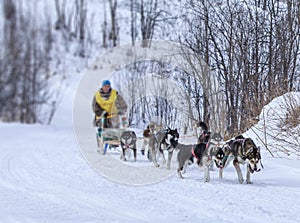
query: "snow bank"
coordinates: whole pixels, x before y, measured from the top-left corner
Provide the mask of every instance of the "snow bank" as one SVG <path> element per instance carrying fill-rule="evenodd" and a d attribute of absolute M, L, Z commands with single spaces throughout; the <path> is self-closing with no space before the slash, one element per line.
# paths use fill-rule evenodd
<path fill-rule="evenodd" d="M 274 99 L 267 105 L 263 108 L 261 113 L 259 117 L 259 122 L 254 126 L 249 129 L 245 134 L 251 137 L 255 138 L 258 143 L 269 151 L 268 155 L 271 155 L 275 157 L 279 157 L 293 159 L 300 159 L 300 141 L 299 137 L 300 133 L 300 124 L 296 126 L 292 126 L 288 124 L 287 120 L 289 120 L 293 109 L 300 107 L 300 92 L 290 92 Z M 300 121 L 298 116 L 299 123 Z"/>

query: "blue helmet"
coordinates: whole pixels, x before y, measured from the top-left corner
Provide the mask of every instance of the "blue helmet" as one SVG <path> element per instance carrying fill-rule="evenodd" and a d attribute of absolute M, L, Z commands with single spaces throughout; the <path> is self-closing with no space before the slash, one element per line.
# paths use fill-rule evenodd
<path fill-rule="evenodd" d="M 108 80 L 103 80 L 102 84 L 102 88 L 104 85 L 111 85 L 110 81 Z"/>

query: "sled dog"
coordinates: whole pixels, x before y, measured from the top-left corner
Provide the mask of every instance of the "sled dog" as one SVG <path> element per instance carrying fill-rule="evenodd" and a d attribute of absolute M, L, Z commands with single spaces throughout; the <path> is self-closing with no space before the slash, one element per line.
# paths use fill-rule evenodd
<path fill-rule="evenodd" d="M 204 134 L 206 134 L 202 139 L 200 142 L 198 139 L 198 144 L 204 143 L 205 144 L 209 142 L 209 141 L 215 145 L 219 147 L 222 147 L 223 143 L 224 145 L 223 138 L 220 133 L 221 132 L 207 132 Z M 191 155 L 190 159 L 186 162 L 181 172 L 183 175 L 186 171 L 187 166 L 192 164 L 194 161 L 195 156 Z M 211 161 L 211 165 L 209 167 L 210 170 L 214 170 L 213 165 L 214 163 L 216 164 L 216 162 L 212 162 Z M 219 169 L 220 168 L 219 165 L 216 165 Z M 221 163 L 219 159 L 217 162 L 220 163 Z M 209 134 L 208 138 L 206 135 Z M 203 136 L 203 133 L 202 134 Z M 200 140 L 200 137 L 199 138 Z"/>
<path fill-rule="evenodd" d="M 217 166 L 218 167 L 222 166 L 222 162 L 221 157 L 224 156 L 223 151 L 221 148 L 211 142 L 207 142 L 209 143 L 202 143 L 195 145 L 192 149 L 188 150 L 189 155 L 192 154 L 197 161 L 196 160 L 197 165 L 201 168 L 204 168 L 204 181 L 209 183 L 210 179 L 210 175 L 209 168 L 212 162 L 215 162 Z M 183 150 L 179 150 L 178 155 L 178 169 L 177 169 L 179 177 L 183 178 L 182 175 L 181 171 L 185 162 L 185 158 Z"/>
<path fill-rule="evenodd" d="M 141 150 L 141 154 L 144 155 L 145 155 L 145 150 L 147 153 L 147 157 L 149 161 L 152 161 L 151 151 L 149 147 L 149 142 L 152 135 L 157 133 L 157 132 L 162 130 L 163 129 L 161 125 L 158 125 L 153 122 L 150 122 L 146 128 L 143 132 L 143 142 Z"/>
<path fill-rule="evenodd" d="M 260 148 L 255 145 L 254 141 L 250 138 L 244 138 L 241 134 L 234 139 L 228 142 L 223 146 L 223 150 L 225 154 L 224 161 L 223 159 L 224 168 L 220 168 L 219 173 L 219 178 L 223 179 L 223 170 L 227 167 L 229 163 L 233 160 L 233 164 L 237 172 L 238 177 L 238 181 L 242 184 L 244 180 L 242 174 L 240 167 L 240 164 L 246 164 L 247 166 L 246 182 L 250 184 L 252 183 L 250 179 L 250 174 L 260 171 L 259 164 L 263 168 L 261 160 Z"/>
<path fill-rule="evenodd" d="M 194 145 L 186 145 L 178 143 L 176 147 L 179 151 L 177 155 L 178 167 L 177 172 L 180 178 L 183 178 L 182 174 L 186 172 L 185 171 L 184 167 L 186 163 L 190 158 L 192 155 L 197 161 L 196 160 L 197 165 L 201 168 L 204 168 L 204 181 L 209 183 L 210 179 L 209 167 L 213 161 L 219 169 L 223 167 L 223 160 L 225 155 L 221 147 L 211 141 L 210 141 L 206 143 L 201 143 Z M 172 142 L 172 138 L 171 140 L 171 145 L 175 145 Z"/>
<path fill-rule="evenodd" d="M 174 144 L 174 142 L 178 142 L 179 136 L 178 130 L 177 129 L 173 129 L 167 128 L 167 129 L 160 131 L 155 134 L 151 135 L 151 136 L 149 140 L 149 146 L 151 151 L 152 161 L 156 167 L 160 166 L 157 161 L 157 156 L 156 158 L 157 151 L 159 152 L 163 160 L 163 165 L 164 163 L 165 165 L 166 161 L 164 154 L 164 150 L 168 150 L 168 155 L 167 168 L 170 169 L 170 165 L 173 153 L 173 147 L 169 144 L 171 144 L 170 139 L 172 138 Z"/>
<path fill-rule="evenodd" d="M 125 161 L 127 160 L 125 156 L 125 154 L 126 150 L 131 149 L 133 150 L 134 156 L 134 161 L 138 160 L 137 159 L 136 152 L 137 154 L 136 143 L 137 139 L 136 135 L 134 131 L 125 131 L 121 134 L 120 138 L 120 142 L 122 150 L 121 153 L 121 158 L 124 162 Z"/>

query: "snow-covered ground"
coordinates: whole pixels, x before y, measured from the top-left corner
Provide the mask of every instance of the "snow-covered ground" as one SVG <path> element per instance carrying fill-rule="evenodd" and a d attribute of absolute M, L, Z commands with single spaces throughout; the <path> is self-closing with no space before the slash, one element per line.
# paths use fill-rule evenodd
<path fill-rule="evenodd" d="M 97 166 L 88 161 L 78 146 L 73 130 L 72 119 L 72 109 L 76 87 L 79 81 L 79 75 L 74 74 L 82 71 L 83 64 L 89 63 L 85 60 L 75 59 L 67 53 L 64 58 L 68 63 L 61 65 L 67 80 L 57 87 L 64 94 L 54 118 L 51 126 L 11 124 L 0 123 L 0 223 L 31 222 L 37 223 L 70 222 L 75 223 L 98 222 L 213 222 L 250 222 L 279 223 L 300 222 L 299 208 L 300 204 L 300 160 L 273 158 L 262 146 L 262 159 L 265 169 L 252 175 L 253 185 L 239 184 L 235 170 L 231 164 L 224 172 L 224 180 L 219 180 L 217 171 L 211 171 L 211 182 L 203 183 L 203 171 L 198 169 L 195 165 L 188 167 L 184 180 L 179 179 L 175 173 L 176 163 L 172 163 L 172 170 L 168 171 L 164 167 L 157 169 L 138 152 L 138 163 L 127 163 L 132 167 L 144 167 L 141 172 L 161 177 L 159 182 L 140 186 L 134 186 L 119 184 L 103 176 Z M 90 152 L 89 156 L 95 159 L 96 163 L 110 156 L 100 156 L 96 151 L 95 135 L 93 131 L 87 138 Z M 103 4 L 93 0 L 88 6 L 94 9 L 91 15 L 95 14 L 94 20 L 88 18 L 89 25 L 103 18 L 98 9 Z M 276 115 L 267 107 L 264 114 L 267 123 L 278 114 L 280 108 L 276 109 Z M 124 169 L 112 168 L 111 171 L 119 177 L 124 174 L 123 182 L 129 182 Z M 262 119 L 253 130 L 258 132 L 261 139 L 265 139 L 262 131 L 256 131 L 265 127 Z M 128 30 L 122 30 L 121 35 L 121 42 L 129 42 Z M 93 36 L 101 35 L 101 22 L 90 31 L 98 34 Z M 253 137 L 261 145 L 256 134 L 251 129 L 245 134 Z M 50 5 L 48 10 L 54 12 L 54 1 L 43 1 Z M 63 48 L 57 51 L 59 56 L 64 56 Z M 97 42 L 95 52 L 101 43 Z M 268 138 L 268 144 L 274 139 Z M 55 13 L 50 13 L 54 20 Z M 246 167 L 242 167 L 244 175 Z M 55 40 L 60 44 L 59 37 Z M 187 139 L 186 143 L 192 143 Z M 144 180 L 148 177 L 144 174 Z M 129 13 L 124 10 L 123 14 Z"/>
<path fill-rule="evenodd" d="M 78 80 L 74 80 L 72 85 L 65 91 L 65 95 L 51 126 L 11 124 L 0 123 L 0 166 L 0 223 L 21 222 L 116 222 L 219 222 L 262 222 L 266 223 L 285 222 L 300 222 L 299 208 L 300 204 L 300 175 L 299 160 L 293 160 L 274 158 L 263 148 L 263 162 L 265 169 L 252 175 L 253 185 L 239 184 L 235 170 L 231 164 L 224 172 L 224 180 L 219 180 L 217 171 L 211 171 L 211 182 L 203 183 L 203 171 L 199 170 L 195 165 L 188 168 L 184 180 L 180 179 L 171 171 L 171 176 L 157 183 L 141 186 L 130 186 L 113 182 L 104 177 L 88 164 L 77 146 L 72 127 L 72 105 L 74 90 Z M 138 152 L 138 164 L 145 165 L 145 160 Z M 158 171 L 154 166 L 149 165 L 149 171 Z M 96 143 L 92 149 L 96 151 Z M 242 169 L 245 174 L 245 165 Z"/>
<path fill-rule="evenodd" d="M 1 162 L 0 187 L 0 222 L 6 223 L 13 222 L 160 222 L 191 222 L 195 221 L 210 222 L 299 222 L 300 188 L 300 176 L 299 161 L 295 160 L 278 159 L 270 158 L 266 153 L 263 157 L 264 170 L 253 175 L 253 185 L 239 185 L 235 171 L 231 166 L 226 169 L 222 181 L 217 178 L 217 172 L 213 170 L 210 183 L 203 183 L 203 173 L 196 166 L 188 167 L 186 179 L 182 180 L 175 175 L 159 183 L 146 186 L 125 186 L 110 181 L 100 175 L 89 166 L 78 150 L 71 128 L 62 128 L 51 126 L 8 124 L 0 124 L 1 146 L 0 158 Z"/>

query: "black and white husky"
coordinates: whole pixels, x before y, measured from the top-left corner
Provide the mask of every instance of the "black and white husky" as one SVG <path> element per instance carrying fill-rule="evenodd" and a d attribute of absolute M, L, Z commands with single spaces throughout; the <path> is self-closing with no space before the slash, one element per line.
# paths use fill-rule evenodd
<path fill-rule="evenodd" d="M 223 139 L 220 132 L 213 132 L 208 130 L 208 127 L 206 123 L 204 122 L 199 122 L 198 124 L 197 122 L 196 133 L 198 139 L 197 143 L 200 144 L 200 143 L 204 143 L 208 142 L 211 138 L 215 141 L 215 144 L 222 145 L 224 144 Z M 214 170 L 214 165 L 212 161 L 210 168 L 210 170 Z M 190 159 L 193 160 L 193 158 Z"/>
<path fill-rule="evenodd" d="M 246 182 L 251 185 L 250 175 L 261 170 L 259 166 L 263 167 L 261 160 L 260 148 L 255 145 L 254 141 L 250 138 L 245 138 L 241 135 L 239 135 L 233 140 L 231 140 L 224 145 L 223 150 L 225 154 L 224 161 L 223 159 L 224 168 L 221 168 L 219 174 L 219 176 L 222 180 L 223 176 L 223 171 L 228 165 L 233 160 L 233 164 L 237 172 L 238 178 L 239 183 L 243 183 L 244 180 L 242 174 L 240 167 L 240 164 L 246 164 L 247 166 Z"/>
<path fill-rule="evenodd" d="M 173 153 L 174 147 L 175 146 L 171 146 L 171 142 L 170 140 L 177 141 L 178 143 L 179 135 L 178 131 L 177 129 L 173 129 L 167 128 L 167 129 L 160 131 L 155 134 L 151 135 L 149 142 L 149 148 L 150 146 L 152 160 L 155 166 L 158 167 L 160 166 L 157 161 L 157 156 L 156 158 L 157 151 L 159 152 L 163 160 L 163 165 L 164 163 L 165 165 L 166 161 L 164 154 L 164 150 L 168 150 L 168 155 L 167 168 L 170 169 L 170 165 Z"/>
<path fill-rule="evenodd" d="M 178 166 L 177 172 L 180 178 L 183 178 L 182 174 L 184 173 L 184 167 L 186 163 L 186 161 L 190 158 L 191 154 L 197 160 L 196 162 L 199 167 L 204 169 L 204 181 L 209 183 L 210 179 L 210 173 L 209 168 L 212 162 L 213 162 L 217 165 L 216 166 L 220 168 L 223 167 L 223 163 L 224 153 L 221 147 L 211 142 L 207 142 L 209 143 L 202 143 L 194 145 L 188 145 L 178 144 L 176 148 L 180 151 L 178 152 L 177 156 Z"/>
<path fill-rule="evenodd" d="M 134 161 L 138 160 L 137 159 L 137 152 L 136 143 L 137 139 L 136 135 L 134 131 L 125 131 L 121 134 L 120 138 L 120 142 L 122 150 L 121 153 L 121 159 L 124 161 L 126 161 L 126 157 L 125 156 L 126 152 L 128 149 L 132 149 L 134 154 Z"/>
<path fill-rule="evenodd" d="M 204 143 L 205 144 L 209 142 L 209 141 L 220 148 L 223 146 L 224 142 L 223 143 L 223 138 L 219 132 L 212 132 L 204 131 L 200 136 L 202 135 L 204 137 L 199 137 L 198 142 L 198 144 Z M 186 171 L 187 166 L 193 164 L 195 159 L 194 155 L 191 155 L 190 159 L 186 161 L 184 165 L 182 171 L 181 169 L 181 174 L 184 174 Z M 211 163 L 209 167 L 210 170 L 214 170 L 214 163 L 215 163 L 217 168 L 220 168 L 220 157 L 215 162 L 211 162 Z M 219 164 L 217 164 L 218 162 Z"/>
<path fill-rule="evenodd" d="M 178 143 L 176 147 L 179 151 L 177 155 L 178 167 L 177 172 L 180 178 L 183 178 L 182 174 L 184 174 L 186 170 L 187 165 L 193 162 L 196 158 L 198 166 L 204 168 L 204 181 L 206 182 L 210 181 L 210 177 L 209 170 L 212 169 L 214 163 L 218 168 L 222 168 L 223 166 L 224 153 L 221 147 L 223 143 L 223 138 L 219 132 L 209 132 L 207 126 L 204 122 L 200 122 L 199 127 L 203 129 L 202 134 L 199 135 L 198 140 L 198 144 L 194 145 L 185 145 Z"/>

